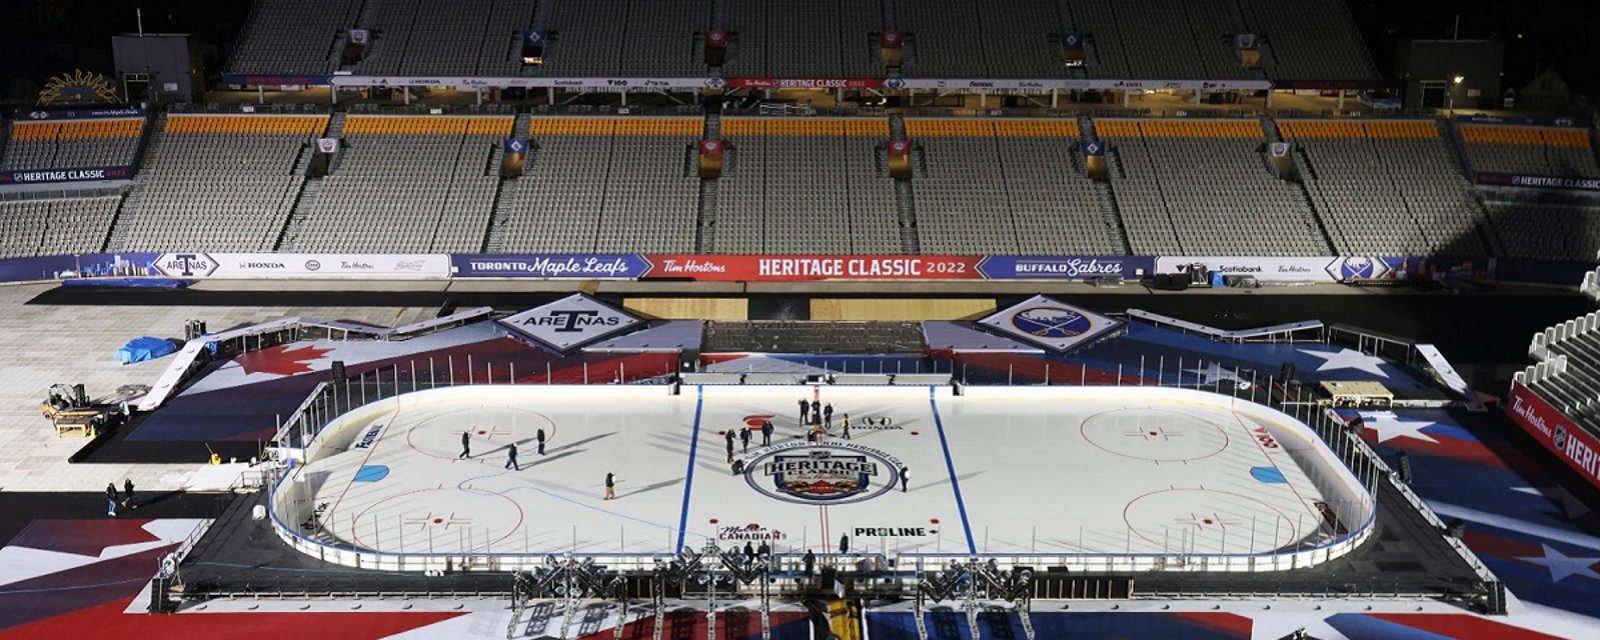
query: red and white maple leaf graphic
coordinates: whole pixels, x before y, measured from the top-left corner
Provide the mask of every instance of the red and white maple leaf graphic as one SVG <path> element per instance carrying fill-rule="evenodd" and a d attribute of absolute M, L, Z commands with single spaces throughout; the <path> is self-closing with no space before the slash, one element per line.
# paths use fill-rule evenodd
<path fill-rule="evenodd" d="M 288 376 L 312 372 L 310 364 L 322 358 L 333 349 L 321 348 L 309 345 L 279 345 L 237 357 L 235 361 L 241 366 L 246 374 L 265 373 Z"/>

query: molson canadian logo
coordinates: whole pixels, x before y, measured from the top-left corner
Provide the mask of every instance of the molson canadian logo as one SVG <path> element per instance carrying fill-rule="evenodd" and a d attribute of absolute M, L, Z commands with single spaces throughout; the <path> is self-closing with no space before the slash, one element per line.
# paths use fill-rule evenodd
<path fill-rule="evenodd" d="M 745 477 L 749 485 L 763 495 L 788 502 L 804 504 L 849 504 L 877 497 L 891 490 L 897 481 L 900 462 L 885 452 L 848 443 L 820 444 L 792 442 L 765 450 L 746 465 Z"/>

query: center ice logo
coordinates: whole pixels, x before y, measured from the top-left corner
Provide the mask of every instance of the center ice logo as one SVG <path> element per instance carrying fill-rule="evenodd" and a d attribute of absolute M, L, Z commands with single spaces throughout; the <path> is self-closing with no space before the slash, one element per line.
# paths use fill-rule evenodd
<path fill-rule="evenodd" d="M 1051 306 L 1023 308 L 1012 316 L 1012 324 L 1016 329 L 1041 338 L 1070 338 L 1086 333 L 1092 329 L 1092 321 L 1084 315 L 1069 309 Z"/>
<path fill-rule="evenodd" d="M 891 489 L 900 465 L 895 459 L 883 452 L 850 444 L 828 445 L 795 442 L 779 446 L 757 457 L 746 466 L 746 479 L 750 486 L 762 494 L 784 501 L 805 504 L 848 504 L 873 498 Z"/>

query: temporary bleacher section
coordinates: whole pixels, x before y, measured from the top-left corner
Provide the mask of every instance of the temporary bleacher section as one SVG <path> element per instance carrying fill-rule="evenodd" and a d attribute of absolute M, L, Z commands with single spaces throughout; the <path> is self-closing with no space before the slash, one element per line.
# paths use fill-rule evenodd
<path fill-rule="evenodd" d="M 193 250 L 199 246 L 211 251 L 272 251 L 305 178 L 301 168 L 312 153 L 314 138 L 326 129 L 327 115 L 216 115 L 174 114 L 167 116 L 163 130 L 151 141 L 134 187 L 118 219 L 107 248 L 114 251 Z"/>
<path fill-rule="evenodd" d="M 1536 392 L 1570 419 L 1592 433 L 1600 434 L 1600 312 L 1594 312 L 1549 328 L 1533 337 L 1528 355 L 1541 362 L 1515 374 L 1515 379 Z"/>
<path fill-rule="evenodd" d="M 0 201 L 0 258 L 65 255 L 98 251 L 103 244 L 122 196 L 100 196 L 99 197 L 8 201 Z"/>
<path fill-rule="evenodd" d="M 513 119 L 509 116 L 351 116 L 344 121 L 342 147 L 336 170 L 321 180 L 316 195 L 303 199 L 280 244 L 283 251 L 314 252 L 473 252 L 481 250 L 499 180 L 498 149 L 511 132 Z"/>
<path fill-rule="evenodd" d="M 1265 137 L 1258 120 L 1156 120 L 1148 121 L 1097 119 L 1094 125 L 1098 136 L 1108 142 L 1107 159 L 1110 168 L 1111 182 L 1134 255 L 1242 256 L 1247 255 L 1297 256 L 1326 255 L 1331 250 L 1295 185 L 1280 179 L 1269 171 L 1264 155 Z"/>
<path fill-rule="evenodd" d="M 797 119 L 723 118 L 720 132 L 729 147 L 727 164 L 718 186 L 714 251 L 724 253 L 900 253 L 901 246 L 893 179 L 880 167 L 889 131 L 887 121 L 880 119 Z"/>
<path fill-rule="evenodd" d="M 1585 274 L 1581 289 L 1582 292 L 1592 298 L 1598 303 L 1600 303 L 1600 268 Z M 1596 255 L 1597 259 L 1600 259 L 1600 255 Z"/>
<path fill-rule="evenodd" d="M 1284 80 L 1377 80 L 1379 76 L 1352 18 L 1343 0 L 1236 0 L 1250 32 L 1259 36 L 1264 65 L 1270 78 Z"/>
<path fill-rule="evenodd" d="M 9 139 L 0 162 L 0 171 L 118 166 L 127 166 L 133 163 L 144 121 L 142 117 L 132 118 L 97 119 L 35 122 L 21 121 L 13 123 Z"/>
<path fill-rule="evenodd" d="M 230 73 L 241 74 L 328 75 L 336 68 L 338 52 L 334 50 L 337 37 L 355 22 L 362 3 L 358 0 L 254 0 L 248 20 L 236 44 L 228 69 Z"/>
<path fill-rule="evenodd" d="M 690 164 L 694 146 L 703 131 L 703 119 L 691 118 L 538 117 L 530 121 L 531 148 L 523 176 L 507 181 L 495 213 L 495 223 L 487 244 L 490 251 L 546 251 L 689 252 L 695 250 L 695 222 L 700 181 Z"/>
<path fill-rule="evenodd" d="M 503 76 L 512 74 L 520 65 L 520 41 L 520 34 L 528 28 L 535 3 L 509 3 L 504 0 L 453 0 L 449 2 L 428 2 L 421 0 L 367 0 L 362 16 L 370 16 L 370 22 L 350 25 L 371 30 L 371 43 L 365 58 L 350 69 L 353 73 L 364 75 L 471 76 Z"/>
<path fill-rule="evenodd" d="M 1339 255 L 1429 255 L 1466 256 L 1487 255 L 1479 227 L 1485 220 L 1483 211 L 1434 120 L 1368 121 L 1280 120 L 1279 129 L 1293 145 L 1293 156 L 1301 178 Z"/>
<path fill-rule="evenodd" d="M 1598 177 L 1600 173 L 1587 129 L 1575 128 L 1463 124 L 1458 127 L 1476 171 L 1541 176 L 1581 177 Z"/>

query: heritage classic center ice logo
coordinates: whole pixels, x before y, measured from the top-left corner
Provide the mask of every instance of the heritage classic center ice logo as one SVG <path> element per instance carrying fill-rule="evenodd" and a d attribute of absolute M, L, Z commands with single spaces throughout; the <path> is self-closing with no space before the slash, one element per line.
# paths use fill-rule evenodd
<path fill-rule="evenodd" d="M 892 490 L 898 479 L 899 461 L 885 452 L 849 443 L 818 444 L 794 442 L 770 448 L 759 453 L 745 465 L 746 482 L 759 493 L 783 501 L 800 504 L 834 505 L 856 503 L 877 497 Z"/>
<path fill-rule="evenodd" d="M 1012 316 L 1011 323 L 1017 330 L 1042 338 L 1068 338 L 1078 336 L 1090 331 L 1093 327 L 1093 322 L 1087 317 L 1071 309 L 1053 306 L 1041 306 L 1021 309 Z"/>

